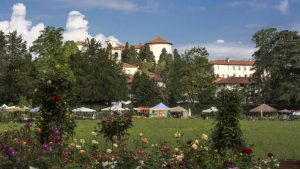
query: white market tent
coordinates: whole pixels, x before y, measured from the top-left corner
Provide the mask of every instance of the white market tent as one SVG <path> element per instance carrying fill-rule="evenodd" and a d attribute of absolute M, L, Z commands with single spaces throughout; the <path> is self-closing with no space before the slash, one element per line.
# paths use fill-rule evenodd
<path fill-rule="evenodd" d="M 82 107 L 74 109 L 71 111 L 75 113 L 80 112 L 96 112 L 96 110 L 88 108 Z"/>
<path fill-rule="evenodd" d="M 203 110 L 202 113 L 203 114 L 208 114 L 213 113 L 218 111 L 219 110 L 215 107 L 211 107 L 211 108 Z"/>
<path fill-rule="evenodd" d="M 112 107 L 108 107 L 100 110 L 103 111 L 119 111 L 117 112 L 122 111 L 126 111 L 131 109 L 126 108 L 122 108 L 122 102 L 116 102 L 116 103 L 111 106 Z"/>

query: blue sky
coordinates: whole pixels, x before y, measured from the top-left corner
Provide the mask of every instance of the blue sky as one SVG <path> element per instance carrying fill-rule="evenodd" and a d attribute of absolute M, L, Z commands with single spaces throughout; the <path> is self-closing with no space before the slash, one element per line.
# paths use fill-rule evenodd
<path fill-rule="evenodd" d="M 101 41 L 112 39 L 118 42 L 123 43 L 128 42 L 132 44 L 141 42 L 144 43 L 158 36 L 160 36 L 173 43 L 175 48 L 182 50 L 194 46 L 205 46 L 208 50 L 210 54 L 210 59 L 230 57 L 231 58 L 250 58 L 254 50 L 254 45 L 251 41 L 252 36 L 258 29 L 269 27 L 275 27 L 279 29 L 300 30 L 300 0 L 18 0 L 1 0 L 0 11 L 0 28 L 6 32 L 16 29 L 26 37 L 30 44 L 34 37 L 38 36 L 37 32 L 45 26 L 66 27 L 67 22 L 69 25 L 64 36 L 67 39 L 87 37 L 96 37 Z M 27 17 L 16 18 L 24 14 L 23 8 L 19 6 L 15 8 L 15 20 L 11 19 L 13 11 L 13 6 L 21 2 L 26 9 L 25 13 Z M 24 23 L 20 19 L 27 20 L 24 24 L 32 22 L 30 26 L 20 26 L 19 22 Z M 71 14 L 70 11 L 76 11 Z"/>

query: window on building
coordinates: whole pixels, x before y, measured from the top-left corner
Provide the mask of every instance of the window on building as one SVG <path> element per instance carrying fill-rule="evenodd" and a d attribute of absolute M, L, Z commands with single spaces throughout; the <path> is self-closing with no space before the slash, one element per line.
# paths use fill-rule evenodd
<path fill-rule="evenodd" d="M 233 66 L 233 70 L 235 70 L 235 66 Z"/>
<path fill-rule="evenodd" d="M 239 70 L 241 70 L 241 66 L 239 66 Z"/>
<path fill-rule="evenodd" d="M 230 66 L 227 66 L 228 70 L 230 70 Z"/>
<path fill-rule="evenodd" d="M 248 70 L 247 69 L 246 65 L 245 67 L 244 65 L 244 71 Z"/>

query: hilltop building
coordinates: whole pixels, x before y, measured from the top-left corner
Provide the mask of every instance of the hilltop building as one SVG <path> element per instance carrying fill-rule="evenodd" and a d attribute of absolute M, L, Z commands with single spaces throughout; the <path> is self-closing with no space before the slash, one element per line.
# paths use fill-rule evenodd
<path fill-rule="evenodd" d="M 253 64 L 254 66 L 254 61 L 252 60 L 232 60 L 228 58 L 224 60 L 218 60 L 210 61 L 211 64 L 213 64 L 214 74 L 221 78 L 236 77 L 251 77 L 254 72 L 254 70 L 252 70 Z"/>
<path fill-rule="evenodd" d="M 172 53 L 172 43 L 171 43 L 160 37 L 156 37 L 158 38 L 153 39 L 146 43 L 145 44 L 145 45 L 149 45 L 150 49 L 155 57 L 155 61 L 158 62 L 160 55 L 164 47 L 166 49 L 167 53 Z M 123 45 L 117 45 L 112 49 L 112 53 L 114 54 L 117 53 L 118 57 L 117 56 L 118 60 L 121 60 L 121 56 L 122 52 L 125 48 L 125 46 Z M 143 46 L 144 45 L 140 43 L 136 45 L 134 45 L 137 52 L 139 53 L 141 49 Z"/>

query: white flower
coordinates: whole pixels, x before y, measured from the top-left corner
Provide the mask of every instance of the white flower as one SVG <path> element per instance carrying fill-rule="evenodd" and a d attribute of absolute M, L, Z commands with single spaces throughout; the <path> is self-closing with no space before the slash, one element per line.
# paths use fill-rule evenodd
<path fill-rule="evenodd" d="M 196 138 L 195 143 L 195 144 L 199 144 L 199 142 Z"/>
<path fill-rule="evenodd" d="M 118 146 L 115 142 L 113 145 L 114 148 L 118 148 Z"/>
<path fill-rule="evenodd" d="M 208 136 L 206 134 L 202 134 L 201 139 L 207 141 L 208 140 Z"/>
<path fill-rule="evenodd" d="M 104 161 L 106 162 L 102 162 L 102 166 L 105 167 L 110 164 L 112 164 L 108 161 Z"/>
<path fill-rule="evenodd" d="M 76 145 L 76 147 L 79 151 L 82 147 L 80 145 Z"/>
<path fill-rule="evenodd" d="M 112 154 L 112 150 L 111 149 L 107 149 L 106 152 L 110 154 L 111 152 Z"/>
<path fill-rule="evenodd" d="M 96 136 L 97 134 L 97 133 L 93 131 L 94 132 L 91 132 L 92 137 L 93 136 Z"/>
<path fill-rule="evenodd" d="M 175 148 L 174 151 L 177 152 L 180 150 L 177 148 Z"/>
<path fill-rule="evenodd" d="M 142 137 L 143 135 L 143 133 L 139 133 L 139 136 Z"/>
<path fill-rule="evenodd" d="M 192 147 L 194 150 L 198 149 L 198 148 L 197 144 L 193 144 Z"/>
<path fill-rule="evenodd" d="M 98 143 L 98 141 L 94 140 L 93 140 L 90 142 L 94 145 L 97 145 Z"/>
<path fill-rule="evenodd" d="M 85 142 L 85 140 L 84 139 L 80 139 L 80 143 L 84 144 Z"/>

